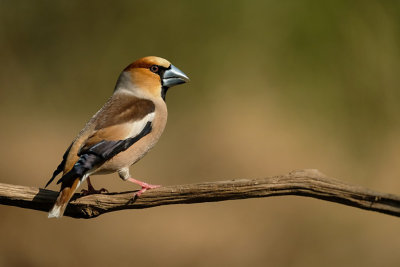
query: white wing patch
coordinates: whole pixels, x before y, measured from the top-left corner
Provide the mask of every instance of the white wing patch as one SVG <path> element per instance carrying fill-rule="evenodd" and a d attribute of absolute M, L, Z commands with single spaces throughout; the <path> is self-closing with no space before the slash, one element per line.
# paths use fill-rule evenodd
<path fill-rule="evenodd" d="M 130 132 L 127 138 L 134 137 L 136 136 L 143 130 L 147 123 L 153 121 L 155 114 L 155 112 L 153 112 L 148 114 L 140 120 L 136 121 L 135 121 L 132 123 Z"/>

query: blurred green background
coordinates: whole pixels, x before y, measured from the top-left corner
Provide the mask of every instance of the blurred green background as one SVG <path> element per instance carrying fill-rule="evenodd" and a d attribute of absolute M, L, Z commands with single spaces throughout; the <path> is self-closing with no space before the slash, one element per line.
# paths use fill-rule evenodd
<path fill-rule="evenodd" d="M 171 89 L 167 96 L 169 120 L 165 133 L 154 150 L 131 169 L 135 177 L 152 183 L 168 185 L 239 178 L 254 178 L 286 173 L 294 169 L 315 168 L 330 176 L 388 193 L 400 194 L 400 105 L 400 1 L 319 1 L 313 0 L 285 1 L 12 1 L 0 0 L 0 143 L 0 182 L 33 186 L 44 186 L 68 145 L 84 124 L 102 105 L 111 94 L 120 71 L 137 58 L 154 54 L 166 58 L 191 77 L 191 83 Z M 73 265 L 124 266 L 400 266 L 400 222 L 397 218 L 317 200 L 299 197 L 276 197 L 272 198 L 162 207 L 111 213 L 92 220 L 61 219 L 48 220 L 45 213 L 0 205 L 0 266 L 69 266 Z M 125 183 L 115 175 L 97 176 L 92 180 L 96 187 L 105 187 L 112 191 L 137 189 L 131 184 Z"/>

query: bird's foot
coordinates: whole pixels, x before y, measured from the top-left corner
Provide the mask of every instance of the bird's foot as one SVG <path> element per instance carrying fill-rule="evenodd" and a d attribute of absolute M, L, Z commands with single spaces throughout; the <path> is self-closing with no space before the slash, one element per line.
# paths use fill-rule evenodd
<path fill-rule="evenodd" d="M 131 178 L 128 178 L 128 182 L 129 181 L 136 184 L 140 185 L 142 187 L 141 190 L 140 190 L 134 194 L 133 198 L 136 199 L 134 198 L 140 197 L 140 195 L 149 189 L 152 189 L 161 187 L 161 185 L 156 185 L 148 184 L 144 182 Z"/>
<path fill-rule="evenodd" d="M 96 190 L 93 186 L 91 182 L 90 177 L 87 177 L 87 183 L 88 189 L 82 189 L 80 194 L 83 196 L 94 194 L 110 193 L 109 192 L 107 189 L 103 188 Z"/>
<path fill-rule="evenodd" d="M 107 189 L 103 188 L 102 188 L 98 190 L 97 190 L 92 186 L 90 182 L 88 182 L 88 189 L 86 190 L 87 189 L 82 189 L 80 194 L 83 196 L 94 194 L 110 193 L 109 192 Z"/>
<path fill-rule="evenodd" d="M 91 195 L 92 194 L 97 194 L 108 193 L 110 192 L 106 189 L 104 188 L 98 189 L 100 190 L 96 190 L 93 188 L 91 189 L 82 189 L 80 193 L 83 196 Z"/>

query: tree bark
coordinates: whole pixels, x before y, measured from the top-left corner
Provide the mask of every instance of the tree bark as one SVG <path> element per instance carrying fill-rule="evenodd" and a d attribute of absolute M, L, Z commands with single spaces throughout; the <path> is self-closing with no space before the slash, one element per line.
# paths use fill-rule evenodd
<path fill-rule="evenodd" d="M 114 193 L 96 194 L 85 196 L 75 194 L 68 206 L 64 215 L 76 218 L 94 218 L 102 214 L 119 210 L 130 209 L 141 209 L 164 205 L 200 203 L 240 199 L 290 195 L 305 196 L 338 203 L 362 209 L 374 211 L 400 217 L 400 197 L 395 195 L 376 192 L 360 186 L 348 184 L 333 178 L 328 178 L 317 170 L 300 170 L 283 175 L 258 179 L 242 179 L 161 187 L 147 191 L 138 198 L 133 200 L 134 191 Z M 39 188 L 5 184 L 0 183 L 0 204 L 8 205 L 48 212 L 56 200 L 58 192 Z"/>

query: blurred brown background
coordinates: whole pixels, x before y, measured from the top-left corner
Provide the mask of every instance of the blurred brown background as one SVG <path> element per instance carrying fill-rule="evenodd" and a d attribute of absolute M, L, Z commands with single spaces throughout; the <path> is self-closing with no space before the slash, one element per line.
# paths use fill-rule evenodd
<path fill-rule="evenodd" d="M 132 61 L 142 56 L 155 55 L 167 58 L 190 76 L 191 83 L 171 89 L 168 94 L 169 120 L 166 131 L 155 149 L 131 169 L 135 177 L 153 183 L 166 185 L 237 178 L 254 178 L 286 173 L 294 169 L 315 168 L 330 176 L 388 193 L 400 194 L 400 105 L 400 1 L 318 1 L 314 0 L 290 1 L 2 1 L 0 5 L 0 143 L 0 182 L 33 186 L 44 186 L 68 145 L 84 124 L 102 105 L 111 94 L 120 71 Z M 162 207 L 111 213 L 92 220 L 61 219 L 48 220 L 45 213 L 0 205 L 0 266 L 288 266 L 400 266 L 400 222 L 397 218 L 317 200 L 299 197 L 276 197 L 272 198 Z M 106 187 L 111 191 L 132 190 L 136 187 L 119 179 L 117 175 L 95 177 L 95 187 Z"/>

